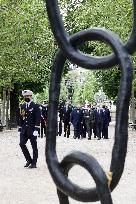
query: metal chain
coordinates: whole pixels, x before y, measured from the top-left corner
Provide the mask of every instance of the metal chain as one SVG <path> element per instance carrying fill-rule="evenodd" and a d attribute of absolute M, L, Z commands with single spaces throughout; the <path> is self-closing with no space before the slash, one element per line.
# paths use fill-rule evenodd
<path fill-rule="evenodd" d="M 127 150 L 128 132 L 128 119 L 129 103 L 131 94 L 133 75 L 133 69 L 130 54 L 133 54 L 136 49 L 136 0 L 133 0 L 133 8 L 134 18 L 132 31 L 128 42 L 124 45 L 117 35 L 110 31 L 110 30 L 98 28 L 94 28 L 81 31 L 71 36 L 69 36 L 65 29 L 64 24 L 61 18 L 57 0 L 46 0 L 46 5 L 49 19 L 54 36 L 60 48 L 56 55 L 51 73 L 49 96 L 48 130 L 47 132 L 46 149 L 46 159 L 49 170 L 54 181 L 57 187 L 57 191 L 60 203 L 61 204 L 69 204 L 68 196 L 76 200 L 84 202 L 92 202 L 100 200 L 102 204 L 112 204 L 111 192 L 117 185 L 122 175 L 124 168 L 124 164 Z M 59 163 L 56 152 L 56 143 L 57 121 L 57 116 L 59 100 L 61 78 L 65 61 L 67 59 L 81 67 L 86 68 L 91 70 L 96 69 L 107 69 L 112 67 L 117 64 L 119 64 L 121 71 L 121 77 L 118 95 L 116 115 L 115 138 L 112 154 L 110 170 L 107 176 L 98 162 L 90 155 L 79 152 L 74 152 L 68 155 Z M 92 41 L 96 40 L 104 42 L 111 46 L 114 54 L 103 57 L 97 57 L 84 55 L 83 53 L 77 51 L 77 45 L 82 44 L 86 41 Z M 71 168 L 77 164 L 87 169 L 93 178 L 96 184 L 96 188 L 92 188 L 84 189 L 72 183 L 68 178 L 68 173 Z"/>

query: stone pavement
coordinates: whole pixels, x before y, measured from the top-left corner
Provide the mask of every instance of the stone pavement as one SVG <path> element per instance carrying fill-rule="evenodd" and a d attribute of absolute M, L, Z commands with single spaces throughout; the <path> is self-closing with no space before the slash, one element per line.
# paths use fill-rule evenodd
<path fill-rule="evenodd" d="M 45 138 L 38 138 L 39 156 L 38 165 L 38 169 L 25 169 L 23 166 L 25 162 L 22 154 L 18 144 L 17 130 L 13 130 L 11 131 L 6 131 L 0 134 L 0 204 L 59 204 L 56 192 L 55 186 L 51 178 L 45 162 L 45 158 L 44 154 L 45 148 Z M 76 150 L 89 153 L 96 158 L 103 167 L 106 173 L 109 171 L 111 157 L 111 153 L 114 140 L 114 125 L 111 125 L 109 130 L 110 140 L 100 140 L 92 139 L 90 142 L 86 139 L 78 140 L 74 140 L 72 137 L 68 139 L 63 137 L 57 137 L 57 152 L 59 160 L 60 160 L 71 151 Z M 136 131 L 129 130 L 129 138 L 128 151 L 125 165 L 125 169 L 122 177 L 118 185 L 112 194 L 113 202 L 115 204 L 136 204 Z M 76 165 L 70 172 L 70 179 L 77 184 L 83 187 L 92 187 L 95 185 L 91 177 L 86 170 Z M 83 203 L 70 199 L 70 204 L 78 204 Z M 31 148 L 29 143 L 28 145 L 29 149 Z M 96 204 L 100 204 L 100 202 L 95 202 Z"/>

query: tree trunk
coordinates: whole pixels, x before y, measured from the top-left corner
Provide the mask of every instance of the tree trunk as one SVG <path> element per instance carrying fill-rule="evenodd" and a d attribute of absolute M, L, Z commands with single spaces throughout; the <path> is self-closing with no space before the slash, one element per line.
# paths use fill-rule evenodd
<path fill-rule="evenodd" d="M 3 95 L 2 108 L 2 124 L 5 125 L 6 121 L 5 122 L 5 117 L 6 103 L 6 88 L 3 88 Z"/>
<path fill-rule="evenodd" d="M 132 113 L 131 111 L 132 117 L 132 122 L 135 123 L 135 105 L 134 92 L 134 87 L 133 85 L 132 92 L 132 100 L 131 98 L 132 102 L 131 105 L 131 109 Z"/>
<path fill-rule="evenodd" d="M 19 103 L 18 92 L 17 94 L 15 90 L 13 90 L 12 92 L 11 90 L 10 97 L 10 122 L 11 128 L 16 128 L 17 127 L 18 115 Z"/>
<path fill-rule="evenodd" d="M 9 108 L 10 94 L 10 89 L 8 89 L 7 92 L 7 99 L 6 112 L 6 129 L 10 129 L 9 118 Z"/>
<path fill-rule="evenodd" d="M 2 112 L 1 107 L 2 109 L 1 102 L 0 100 L 0 125 L 2 121 Z"/>

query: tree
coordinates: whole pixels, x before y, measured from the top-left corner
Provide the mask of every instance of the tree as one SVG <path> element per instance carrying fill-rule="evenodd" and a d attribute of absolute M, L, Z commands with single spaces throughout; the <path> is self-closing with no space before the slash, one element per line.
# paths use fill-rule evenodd
<path fill-rule="evenodd" d="M 2 94 L 4 90 L 11 90 L 11 107 L 16 107 L 19 94 L 21 89 L 27 88 L 31 89 L 35 92 L 42 91 L 43 87 L 48 83 L 50 76 L 50 69 L 52 62 L 52 56 L 54 55 L 56 48 L 52 34 L 48 24 L 48 19 L 44 7 L 43 1 L 36 0 L 30 1 L 31 0 L 21 1 L 1 0 L 1 14 L 0 12 L 1 22 L 0 43 L 1 45 L 0 50 L 1 56 L 0 67 L 0 89 Z M 13 112 L 9 115 L 13 116 Z"/>
<path fill-rule="evenodd" d="M 77 70 L 70 71 L 64 76 L 62 80 L 61 85 L 60 99 L 68 100 L 68 84 L 70 85 L 73 90 L 72 103 L 75 105 L 79 103 L 84 104 L 87 99 L 90 103 L 94 101 L 94 94 L 97 90 L 98 91 L 99 86 L 98 83 L 97 83 L 93 72 L 87 71 L 83 69 L 75 69 Z"/>
<path fill-rule="evenodd" d="M 69 1 L 67 0 L 65 6 L 62 2 L 62 7 L 65 8 L 64 16 L 66 28 L 70 35 L 79 31 L 90 28 L 95 27 L 100 27 L 104 28 L 109 29 L 118 34 L 123 41 L 126 42 L 131 31 L 133 15 L 133 10 L 132 3 L 128 0 L 107 0 L 103 1 L 103 0 L 98 1 L 94 0 L 88 1 Z M 96 72 L 96 78 L 101 84 L 106 94 L 112 99 L 116 99 L 119 85 L 120 77 L 120 71 L 118 67 L 113 68 L 113 69 L 105 71 L 100 71 Z M 103 43 L 95 42 L 86 42 L 85 44 L 79 47 L 80 51 L 85 52 L 83 53 L 100 56 L 106 55 L 112 52 L 111 48 Z M 136 67 L 136 55 L 133 56 L 134 67 Z M 136 77 L 134 77 L 134 78 L 136 82 Z M 75 3 L 77 5 L 75 8 Z M 135 88 L 136 91 L 136 85 Z"/>

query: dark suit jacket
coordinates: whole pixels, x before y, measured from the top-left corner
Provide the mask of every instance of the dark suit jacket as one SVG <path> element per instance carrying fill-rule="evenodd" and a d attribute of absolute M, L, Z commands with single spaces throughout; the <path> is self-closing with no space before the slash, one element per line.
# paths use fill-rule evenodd
<path fill-rule="evenodd" d="M 41 115 L 41 122 L 47 122 L 48 110 L 48 105 L 42 105 L 41 108 L 42 106 Z"/>
<path fill-rule="evenodd" d="M 110 121 L 111 123 L 111 118 L 109 109 L 105 108 L 103 111 L 104 115 L 104 124 L 108 126 L 109 126 Z"/>
<path fill-rule="evenodd" d="M 32 135 L 34 130 L 36 130 L 38 126 L 39 127 L 40 127 L 41 113 L 40 109 L 38 104 L 36 104 L 33 102 L 31 102 L 28 109 L 26 109 L 26 103 L 23 104 L 20 109 L 20 115 L 19 124 L 18 124 L 21 128 L 21 134 L 23 134 L 27 133 L 28 135 Z"/>
<path fill-rule="evenodd" d="M 69 122 L 70 122 L 70 120 L 72 109 L 71 107 L 68 107 L 66 111 L 66 107 L 64 107 L 63 110 L 63 121 L 64 123 Z"/>
<path fill-rule="evenodd" d="M 103 108 L 102 110 L 101 108 L 99 113 L 97 109 L 94 110 L 95 121 L 96 125 L 98 123 L 103 123 L 104 119 L 104 115 Z"/>
<path fill-rule="evenodd" d="M 81 123 L 83 120 L 83 110 L 80 109 L 79 112 L 76 108 L 72 111 L 71 116 L 71 122 L 73 125 L 74 126 Z"/>

